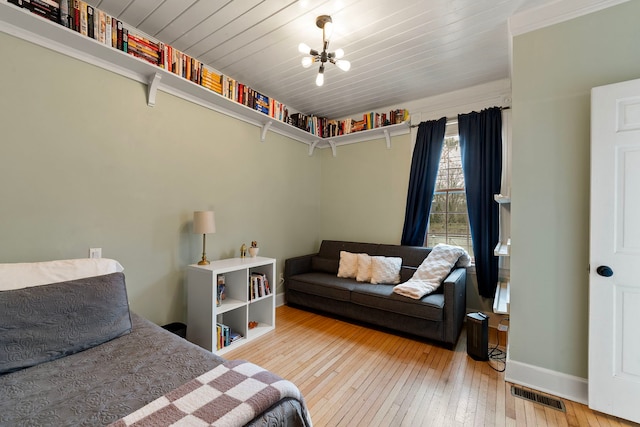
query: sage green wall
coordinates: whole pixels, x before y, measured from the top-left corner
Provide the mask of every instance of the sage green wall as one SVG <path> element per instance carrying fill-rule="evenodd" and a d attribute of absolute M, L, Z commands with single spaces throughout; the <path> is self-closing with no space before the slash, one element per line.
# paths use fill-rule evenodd
<path fill-rule="evenodd" d="M 191 234 L 192 212 L 201 209 L 215 209 L 217 232 L 207 237 L 207 254 L 210 260 L 239 255 L 240 244 L 258 240 L 262 255 L 277 258 L 278 271 L 282 271 L 284 258 L 314 251 L 319 241 L 321 156 L 307 156 L 307 146 L 271 132 L 261 144 L 259 128 L 158 91 L 156 107 L 146 106 L 146 86 L 134 81 L 0 33 L 0 52 L 6 60 L 0 69 L 0 262 L 19 262 L 86 257 L 89 247 L 102 247 L 104 257 L 115 258 L 124 265 L 132 309 L 157 323 L 185 320 L 185 266 L 200 259 L 203 237 Z"/>
<path fill-rule="evenodd" d="M 321 213 L 321 235 L 323 239 L 347 240 L 365 242 L 399 244 L 402 234 L 411 161 L 411 135 L 407 134 L 391 138 L 391 149 L 387 149 L 386 140 L 382 139 L 347 145 L 337 147 L 337 156 L 333 157 L 330 149 L 319 150 L 322 154 Z"/>
<path fill-rule="evenodd" d="M 640 77 L 640 26 L 636 23 L 640 13 L 640 2 L 634 1 L 516 37 L 513 44 L 513 148 L 511 225 L 512 235 L 511 284 L 510 359 L 527 364 L 586 379 L 588 370 L 588 299 L 589 285 L 587 268 L 589 259 L 590 91 L 593 87 Z"/>

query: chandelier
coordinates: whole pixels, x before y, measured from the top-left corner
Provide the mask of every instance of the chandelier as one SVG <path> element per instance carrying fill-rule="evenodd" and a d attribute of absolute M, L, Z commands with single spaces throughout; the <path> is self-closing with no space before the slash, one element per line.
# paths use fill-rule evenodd
<path fill-rule="evenodd" d="M 307 69 L 315 62 L 320 62 L 319 72 L 316 78 L 316 86 L 322 86 L 324 82 L 324 77 L 325 63 L 329 62 L 335 65 L 344 71 L 348 71 L 351 65 L 349 61 L 340 59 L 345 55 L 343 49 L 338 49 L 334 52 L 327 52 L 328 48 L 333 26 L 331 17 L 327 15 L 317 16 L 316 25 L 323 30 L 323 47 L 321 52 L 311 48 L 304 43 L 300 43 L 298 47 L 299 52 L 306 55 L 302 60 L 302 66 Z"/>

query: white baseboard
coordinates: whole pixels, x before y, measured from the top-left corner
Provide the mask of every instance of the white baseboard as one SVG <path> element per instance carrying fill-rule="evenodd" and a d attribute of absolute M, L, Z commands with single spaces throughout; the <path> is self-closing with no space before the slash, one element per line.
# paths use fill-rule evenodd
<path fill-rule="evenodd" d="M 545 393 L 577 402 L 588 406 L 588 382 L 586 379 L 519 362 L 511 360 L 507 357 L 505 376 L 506 381 L 526 387 Z"/>
<path fill-rule="evenodd" d="M 284 305 L 285 305 L 286 301 L 285 298 L 284 293 L 277 293 L 276 296 L 275 303 L 276 307 L 278 307 Z"/>

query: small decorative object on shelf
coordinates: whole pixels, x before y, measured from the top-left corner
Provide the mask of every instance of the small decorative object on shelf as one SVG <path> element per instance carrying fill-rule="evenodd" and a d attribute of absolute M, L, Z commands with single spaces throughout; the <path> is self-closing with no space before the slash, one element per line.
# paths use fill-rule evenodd
<path fill-rule="evenodd" d="M 249 321 L 248 325 L 249 329 L 253 329 L 258 326 L 258 322 L 254 321 Z"/>
<path fill-rule="evenodd" d="M 258 255 L 259 249 L 257 243 L 257 241 L 252 241 L 251 243 L 251 247 L 249 248 L 249 252 L 250 256 L 254 258 Z"/>
<path fill-rule="evenodd" d="M 240 249 L 240 256 L 241 258 L 245 258 L 246 257 L 247 249 L 246 245 L 243 243 Z"/>

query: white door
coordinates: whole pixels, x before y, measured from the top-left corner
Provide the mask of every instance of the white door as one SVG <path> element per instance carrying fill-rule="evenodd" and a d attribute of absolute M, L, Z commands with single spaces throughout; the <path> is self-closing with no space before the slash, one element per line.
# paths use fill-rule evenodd
<path fill-rule="evenodd" d="M 589 384 L 589 408 L 636 422 L 640 421 L 640 79 L 627 82 L 594 88 L 591 97 L 591 204 L 590 247 Z"/>

